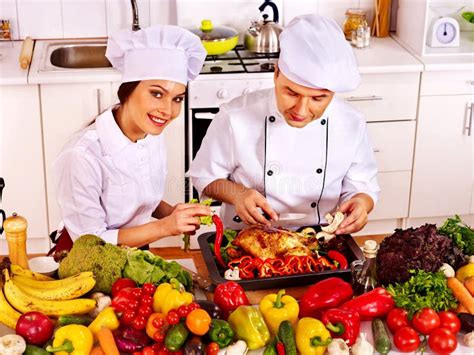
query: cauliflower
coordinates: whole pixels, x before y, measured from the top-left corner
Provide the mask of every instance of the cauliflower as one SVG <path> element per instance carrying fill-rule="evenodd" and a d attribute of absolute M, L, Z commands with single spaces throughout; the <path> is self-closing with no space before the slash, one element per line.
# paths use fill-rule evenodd
<path fill-rule="evenodd" d="M 96 280 L 96 284 L 91 292 L 102 292 L 107 294 L 111 294 L 111 287 L 115 280 L 122 277 L 122 272 L 127 261 L 126 250 L 109 243 L 105 243 L 102 239 L 94 235 L 84 235 L 75 241 L 73 247 L 69 252 L 65 258 L 61 260 L 59 267 L 58 274 L 61 279 L 86 271 L 93 271 Z"/>

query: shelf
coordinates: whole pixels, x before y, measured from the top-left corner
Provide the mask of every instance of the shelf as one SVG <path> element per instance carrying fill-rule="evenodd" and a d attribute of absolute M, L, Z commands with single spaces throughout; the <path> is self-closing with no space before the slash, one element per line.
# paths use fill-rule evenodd
<path fill-rule="evenodd" d="M 437 48 L 433 48 L 425 44 L 424 49 L 424 56 L 449 56 L 470 55 L 474 55 L 474 31 L 465 31 L 460 33 L 460 46 L 458 47 Z"/>

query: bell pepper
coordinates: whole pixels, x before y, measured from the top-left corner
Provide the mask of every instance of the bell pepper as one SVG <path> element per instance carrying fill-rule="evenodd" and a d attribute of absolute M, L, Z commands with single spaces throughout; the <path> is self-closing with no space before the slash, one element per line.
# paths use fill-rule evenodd
<path fill-rule="evenodd" d="M 299 320 L 296 330 L 296 343 L 298 351 L 302 355 L 322 355 L 325 353 L 327 346 L 332 340 L 329 332 L 321 321 L 313 318 L 306 317 Z"/>
<path fill-rule="evenodd" d="M 300 300 L 300 310 L 299 314 L 300 318 L 305 317 L 313 317 L 319 319 L 324 311 L 330 308 L 336 308 L 351 298 L 354 293 L 350 284 L 337 277 L 332 277 L 318 282 L 312 286 L 305 292 Z"/>
<path fill-rule="evenodd" d="M 321 320 L 326 327 L 331 333 L 334 338 L 342 338 L 350 346 L 354 344 L 356 340 L 360 330 L 360 318 L 359 314 L 355 311 L 350 310 L 338 309 L 333 308 L 326 311 L 323 315 Z"/>
<path fill-rule="evenodd" d="M 287 320 L 291 322 L 293 326 L 296 326 L 299 310 L 299 306 L 296 300 L 291 296 L 285 294 L 285 290 L 281 290 L 276 294 L 270 294 L 265 296 L 261 301 L 259 305 L 259 309 L 263 316 L 267 325 L 268 325 L 270 331 L 273 335 L 277 334 L 281 321 Z"/>
<path fill-rule="evenodd" d="M 345 256 L 341 253 L 335 250 L 329 250 L 327 254 L 328 257 L 333 260 L 334 263 L 338 263 L 336 265 L 338 269 L 342 269 L 343 270 L 348 269 L 348 262 Z"/>
<path fill-rule="evenodd" d="M 57 353 L 57 355 L 89 355 L 93 346 L 93 334 L 86 326 L 74 324 L 70 324 L 60 328 L 55 332 L 53 344 L 47 347 L 45 351 Z"/>
<path fill-rule="evenodd" d="M 134 288 L 130 287 L 125 287 L 116 292 L 116 294 L 112 299 L 112 307 L 118 312 L 124 312 L 131 308 L 132 303 L 131 301 L 135 300 L 135 298 L 132 293 L 133 293 Z"/>
<path fill-rule="evenodd" d="M 234 332 L 229 323 L 226 321 L 218 319 L 212 319 L 211 321 L 210 328 L 207 335 L 211 342 L 216 342 L 220 348 L 224 348 L 229 345 L 232 341 L 234 336 Z"/>
<path fill-rule="evenodd" d="M 168 350 L 174 351 L 178 351 L 184 346 L 189 335 L 189 331 L 183 323 L 179 323 L 172 326 L 171 327 L 166 334 L 165 341 L 165 345 Z"/>
<path fill-rule="evenodd" d="M 153 308 L 155 312 L 160 313 L 167 315 L 170 310 L 178 308 L 183 305 L 189 305 L 193 300 L 193 294 L 185 291 L 185 289 L 182 284 L 181 285 L 177 279 L 172 278 L 169 283 L 163 283 L 158 286 L 154 294 L 153 299 Z"/>
<path fill-rule="evenodd" d="M 266 345 L 266 344 L 270 339 L 270 333 L 266 324 L 260 312 L 257 308 L 250 306 L 244 305 L 239 307 L 230 314 L 228 321 L 234 331 L 235 331 L 237 339 L 244 340 L 250 350 L 258 349 Z"/>
<path fill-rule="evenodd" d="M 98 314 L 98 315 L 88 327 L 94 336 L 99 332 L 101 328 L 107 328 L 113 331 L 118 328 L 119 328 L 120 324 L 118 319 L 112 307 L 107 307 Z"/>
<path fill-rule="evenodd" d="M 242 305 L 250 305 L 249 301 L 242 287 L 238 283 L 231 281 L 223 284 L 219 284 L 216 288 L 214 294 L 214 303 L 221 309 L 222 313 L 224 319 L 227 319 L 230 313 Z"/>
<path fill-rule="evenodd" d="M 371 291 L 357 297 L 344 303 L 340 308 L 352 310 L 358 312 L 362 321 L 385 317 L 389 312 L 389 311 L 395 307 L 395 303 L 391 295 L 382 287 L 378 287 Z"/>

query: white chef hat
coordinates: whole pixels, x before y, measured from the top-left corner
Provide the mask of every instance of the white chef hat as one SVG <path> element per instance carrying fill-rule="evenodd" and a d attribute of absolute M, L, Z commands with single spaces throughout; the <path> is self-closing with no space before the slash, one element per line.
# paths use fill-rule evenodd
<path fill-rule="evenodd" d="M 280 44 L 280 55 L 278 63 L 279 68 L 286 77 L 297 84 L 312 88 L 322 88 L 337 92 L 345 92 L 353 90 L 360 84 L 360 76 L 352 48 L 346 40 L 343 33 L 335 21 L 318 15 L 309 14 L 299 16 L 293 19 L 281 33 L 279 38 Z"/>
<path fill-rule="evenodd" d="M 146 80 L 171 80 L 186 85 L 189 80 L 193 80 L 199 73 L 202 68 L 206 52 L 198 36 L 181 27 L 169 25 L 157 25 L 137 31 L 123 30 L 109 37 L 107 45 L 106 56 L 113 66 L 122 72 L 122 82 L 126 82 Z"/>

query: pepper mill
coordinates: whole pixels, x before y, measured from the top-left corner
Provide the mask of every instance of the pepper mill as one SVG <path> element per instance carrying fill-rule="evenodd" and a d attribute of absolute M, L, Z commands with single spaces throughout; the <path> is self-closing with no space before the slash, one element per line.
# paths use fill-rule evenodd
<path fill-rule="evenodd" d="M 6 237 L 8 243 L 9 253 L 9 257 L 12 263 L 20 266 L 26 269 L 29 269 L 28 260 L 26 252 L 26 242 L 27 236 L 26 232 L 27 226 L 27 220 L 23 217 L 14 213 L 4 221 L 3 225 Z"/>

